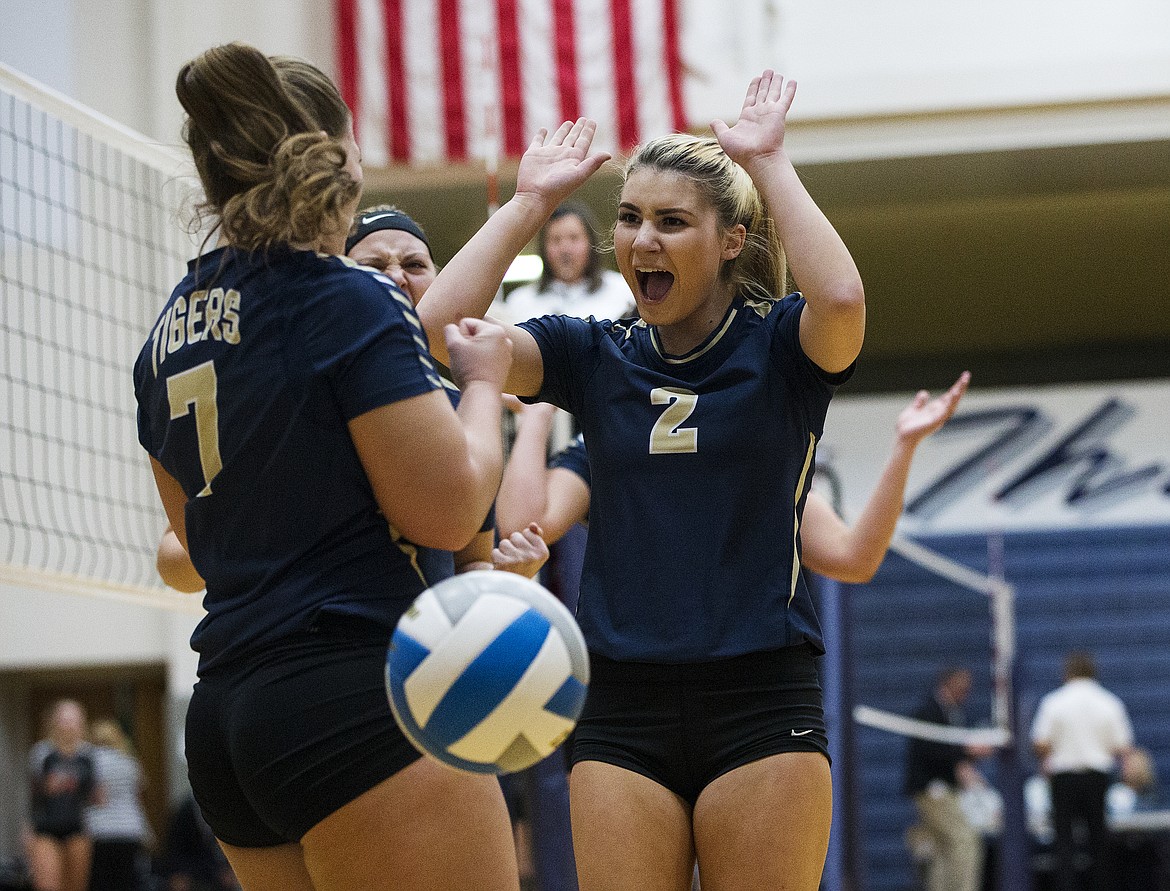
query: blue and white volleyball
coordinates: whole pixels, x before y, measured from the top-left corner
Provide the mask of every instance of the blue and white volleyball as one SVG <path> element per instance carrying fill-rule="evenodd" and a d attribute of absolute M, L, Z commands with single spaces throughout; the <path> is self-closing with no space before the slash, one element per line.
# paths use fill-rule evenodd
<path fill-rule="evenodd" d="M 570 612 L 539 583 L 515 574 L 501 571 L 474 571 L 453 576 L 424 591 L 400 619 L 387 652 L 386 685 L 392 710 L 403 732 L 421 751 L 453 767 L 472 772 L 498 774 L 519 771 L 548 756 L 567 738 L 582 710 L 589 678 L 588 656 L 582 634 Z"/>

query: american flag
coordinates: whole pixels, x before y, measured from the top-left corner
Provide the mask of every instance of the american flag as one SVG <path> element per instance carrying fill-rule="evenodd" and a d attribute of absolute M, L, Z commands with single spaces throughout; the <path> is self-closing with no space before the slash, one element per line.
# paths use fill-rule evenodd
<path fill-rule="evenodd" d="M 519 157 L 539 127 L 552 128 L 583 115 L 599 121 L 595 146 L 613 152 L 627 149 L 646 138 L 686 128 L 679 43 L 678 0 L 336 0 L 339 85 L 353 112 L 365 163 L 370 165 L 446 163 Z"/>

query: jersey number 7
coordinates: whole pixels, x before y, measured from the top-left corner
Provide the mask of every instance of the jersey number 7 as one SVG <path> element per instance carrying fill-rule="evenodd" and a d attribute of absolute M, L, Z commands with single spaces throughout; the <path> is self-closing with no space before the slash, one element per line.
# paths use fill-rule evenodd
<path fill-rule="evenodd" d="M 196 497 L 201 497 L 211 494 L 211 482 L 223 467 L 219 444 L 218 427 L 217 377 L 213 361 L 208 361 L 166 378 L 171 421 L 186 416 L 193 410 L 202 471 L 205 485 Z"/>

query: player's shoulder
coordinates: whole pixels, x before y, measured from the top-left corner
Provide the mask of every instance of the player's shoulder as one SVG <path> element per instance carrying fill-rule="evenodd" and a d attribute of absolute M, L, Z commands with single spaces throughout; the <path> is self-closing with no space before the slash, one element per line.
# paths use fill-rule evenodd
<path fill-rule="evenodd" d="M 614 320 L 605 320 L 594 323 L 605 336 L 618 343 L 634 342 L 649 339 L 650 335 L 650 328 L 643 319 L 635 316 Z"/>
<path fill-rule="evenodd" d="M 794 311 L 798 312 L 805 302 L 799 291 L 780 297 L 758 288 L 749 288 L 742 296 L 742 304 L 746 318 L 758 321 L 766 321 L 772 324 L 777 324 L 791 315 Z"/>
<path fill-rule="evenodd" d="M 363 306 L 376 311 L 384 308 L 388 303 L 396 306 L 399 310 L 412 317 L 416 315 L 412 300 L 388 277 L 376 269 L 361 265 L 345 256 L 328 254 L 318 254 L 317 274 L 321 277 L 320 287 L 313 290 L 316 298 L 327 298 L 333 305 L 333 310 L 358 311 Z"/>

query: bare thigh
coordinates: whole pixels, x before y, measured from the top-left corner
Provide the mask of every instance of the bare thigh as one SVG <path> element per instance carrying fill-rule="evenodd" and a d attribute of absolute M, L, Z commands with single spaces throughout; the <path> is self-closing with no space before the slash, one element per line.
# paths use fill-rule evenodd
<path fill-rule="evenodd" d="M 316 891 L 304 863 L 302 847 L 297 843 L 263 848 L 242 848 L 219 842 L 238 880 L 245 891 Z"/>
<path fill-rule="evenodd" d="M 54 838 L 38 834 L 31 837 L 28 843 L 29 867 L 33 888 L 37 891 L 64 891 L 64 850 L 63 843 Z"/>
<path fill-rule="evenodd" d="M 690 891 L 693 872 L 694 853 L 690 808 L 682 798 L 647 777 L 614 765 L 596 761 L 583 761 L 574 766 L 570 779 L 570 803 L 573 842 L 581 891 Z"/>
<path fill-rule="evenodd" d="M 92 840 L 85 835 L 77 834 L 63 840 L 47 835 L 38 834 L 31 837 L 28 844 L 29 866 L 33 888 L 37 891 L 83 891 L 87 888 L 92 854 Z"/>
<path fill-rule="evenodd" d="M 319 822 L 300 839 L 305 867 L 316 891 L 411 889 L 415 891 L 446 891 L 457 888 L 474 888 L 478 891 L 518 891 L 519 881 L 511 825 L 498 780 L 494 776 L 462 774 L 423 757 Z"/>
<path fill-rule="evenodd" d="M 825 861 L 831 820 L 831 776 L 828 762 L 821 754 L 798 752 L 773 755 L 747 764 L 717 778 L 704 789 L 695 806 L 694 831 L 702 891 L 817 891 Z"/>
<path fill-rule="evenodd" d="M 70 837 L 62 843 L 64 858 L 64 876 L 62 885 L 63 891 L 87 891 L 92 860 L 93 842 L 88 836 L 78 834 Z"/>

